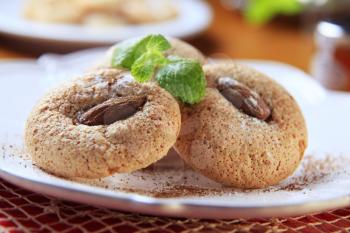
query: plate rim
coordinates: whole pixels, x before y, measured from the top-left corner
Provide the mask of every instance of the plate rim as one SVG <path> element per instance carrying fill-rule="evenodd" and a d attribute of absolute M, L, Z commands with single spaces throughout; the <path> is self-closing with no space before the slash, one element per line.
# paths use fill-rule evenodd
<path fill-rule="evenodd" d="M 264 206 L 222 206 L 182 203 L 177 203 L 175 200 L 172 204 L 159 202 L 160 198 L 156 198 L 130 193 L 126 193 L 129 197 L 119 197 L 116 195 L 112 195 L 92 193 L 86 191 L 63 186 L 63 185 L 54 184 L 25 177 L 5 171 L 0 168 L 0 177 L 10 183 L 20 187 L 34 192 L 38 194 L 42 194 L 61 199 L 104 208 L 115 209 L 115 210 L 166 217 L 180 217 L 191 218 L 210 219 L 259 218 L 282 217 L 296 216 L 346 207 L 350 205 L 350 194 L 328 199 L 303 203 L 280 205 L 272 205 L 268 207 Z"/>
<path fill-rule="evenodd" d="M 87 38 L 83 39 L 76 37 L 71 37 L 67 38 L 66 36 L 49 35 L 42 33 L 39 35 L 34 34 L 33 32 L 20 30 L 23 28 L 23 25 L 14 28 L 9 25 L 0 23 L 0 33 L 5 35 L 19 38 L 24 39 L 31 39 L 39 41 L 45 41 L 57 43 L 69 43 L 73 44 L 78 43 L 81 45 L 101 45 L 112 44 L 117 42 L 126 38 L 126 36 L 120 36 L 122 31 L 126 32 L 132 29 L 136 31 L 139 29 L 155 27 L 167 28 L 170 24 L 179 21 L 175 18 L 175 19 L 158 23 L 138 25 L 124 26 L 122 27 L 112 26 L 110 30 L 114 30 L 117 28 L 124 30 L 113 34 L 109 34 L 104 38 Z M 180 6 L 183 4 L 194 4 L 198 7 L 204 12 L 206 17 L 202 17 L 201 20 L 198 20 L 197 27 L 190 30 L 185 31 L 183 30 L 175 34 L 171 33 L 172 34 L 168 36 L 172 36 L 181 38 L 190 37 L 196 35 L 205 30 L 209 26 L 212 21 L 213 17 L 213 10 L 206 1 L 200 0 L 178 0 L 173 1 Z M 85 27 L 77 25 L 67 24 L 60 24 L 49 26 L 44 23 L 36 23 L 35 21 L 31 24 L 35 25 L 47 27 L 47 26 L 52 28 L 49 30 L 52 30 L 66 27 L 66 31 L 69 27 L 72 31 L 75 27 L 81 30 L 88 31 L 89 27 Z M 131 37 L 130 32 L 127 37 Z"/>

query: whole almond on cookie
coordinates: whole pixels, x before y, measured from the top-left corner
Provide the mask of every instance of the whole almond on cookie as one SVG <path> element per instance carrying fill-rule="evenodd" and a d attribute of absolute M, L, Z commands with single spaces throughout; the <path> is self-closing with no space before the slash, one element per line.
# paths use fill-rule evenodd
<path fill-rule="evenodd" d="M 217 88 L 223 96 L 237 108 L 241 110 L 248 115 L 255 117 L 261 120 L 265 120 L 269 117 L 271 112 L 269 107 L 265 102 L 258 94 L 241 83 L 235 80 L 228 77 L 220 77 L 217 82 Z"/>
<path fill-rule="evenodd" d="M 135 114 L 145 103 L 147 98 L 144 96 L 127 96 L 125 97 L 118 97 L 110 99 L 102 103 L 95 106 L 87 111 L 83 113 L 78 115 L 77 119 L 78 123 L 87 125 L 91 126 L 100 125 L 108 125 L 113 123 L 119 120 L 123 120 Z"/>

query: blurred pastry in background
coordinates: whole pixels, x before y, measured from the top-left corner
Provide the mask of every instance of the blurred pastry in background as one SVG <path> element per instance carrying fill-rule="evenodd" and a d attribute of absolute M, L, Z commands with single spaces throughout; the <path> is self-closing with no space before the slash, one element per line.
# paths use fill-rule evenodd
<path fill-rule="evenodd" d="M 165 21 L 175 18 L 178 14 L 178 10 L 173 0 L 90 0 L 27 0 L 24 11 L 24 15 L 27 19 L 49 23 L 58 23 L 90 25 L 113 25 L 136 24 L 140 24 Z"/>

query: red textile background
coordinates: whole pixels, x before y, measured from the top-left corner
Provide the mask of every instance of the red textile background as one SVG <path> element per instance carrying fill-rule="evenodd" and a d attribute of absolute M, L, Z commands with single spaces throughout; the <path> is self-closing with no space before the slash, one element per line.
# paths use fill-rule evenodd
<path fill-rule="evenodd" d="M 8 232 L 12 233 L 31 232 L 39 233 L 50 232 L 63 232 L 68 233 L 91 232 L 101 233 L 114 232 L 150 232 L 154 233 L 161 232 L 169 233 L 174 232 L 303 232 L 307 233 L 320 232 L 350 232 L 350 207 L 327 212 L 289 218 L 257 219 L 246 220 L 242 219 L 224 220 L 207 220 L 159 217 L 149 216 L 132 213 L 127 213 L 64 201 L 31 192 L 12 185 L 0 179 L 0 232 Z"/>

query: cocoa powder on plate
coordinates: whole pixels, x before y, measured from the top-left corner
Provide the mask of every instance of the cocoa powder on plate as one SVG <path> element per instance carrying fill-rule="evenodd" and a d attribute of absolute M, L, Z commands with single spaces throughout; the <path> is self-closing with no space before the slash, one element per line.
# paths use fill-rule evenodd
<path fill-rule="evenodd" d="M 297 172 L 292 176 L 278 185 L 258 190 L 245 190 L 222 186 L 212 181 L 208 180 L 187 166 L 179 159 L 177 163 L 171 162 L 172 164 L 159 162 L 147 168 L 128 174 L 123 174 L 121 178 L 119 174 L 110 177 L 97 179 L 73 179 L 74 182 L 78 182 L 115 191 L 124 192 L 161 198 L 192 197 L 231 195 L 238 193 L 261 192 L 298 192 L 311 189 L 313 185 L 329 182 L 343 174 L 350 175 L 350 171 L 348 168 L 350 164 L 350 158 L 345 156 L 334 156 L 330 155 L 320 158 L 314 156 L 308 155 L 304 159 Z M 2 144 L 0 148 L 2 159 L 14 159 L 21 165 L 25 166 L 25 161 L 29 161 L 30 157 L 23 148 L 17 145 L 7 144 Z M 150 187 L 146 188 L 139 185 L 140 184 L 149 183 Z M 39 169 L 34 166 L 33 169 Z"/>

